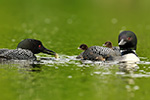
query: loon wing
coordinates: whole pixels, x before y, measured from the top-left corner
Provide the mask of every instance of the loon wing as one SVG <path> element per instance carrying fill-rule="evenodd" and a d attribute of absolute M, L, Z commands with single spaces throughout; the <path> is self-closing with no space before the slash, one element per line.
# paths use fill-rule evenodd
<path fill-rule="evenodd" d="M 8 51 L 10 49 L 0 49 L 0 54 L 4 54 L 3 53 Z"/>
<path fill-rule="evenodd" d="M 1 54 L 0 53 L 0 58 L 4 58 L 8 60 L 12 59 L 15 60 L 36 60 L 36 58 L 32 52 L 28 50 L 22 49 L 16 49 L 12 50 L 9 50 Z"/>

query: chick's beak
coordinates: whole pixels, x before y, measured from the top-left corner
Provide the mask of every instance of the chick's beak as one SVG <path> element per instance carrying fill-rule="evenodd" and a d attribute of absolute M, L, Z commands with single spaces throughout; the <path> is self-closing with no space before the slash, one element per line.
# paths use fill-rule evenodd
<path fill-rule="evenodd" d="M 77 49 L 81 49 L 79 46 Z"/>
<path fill-rule="evenodd" d="M 102 46 L 106 46 L 104 43 Z"/>

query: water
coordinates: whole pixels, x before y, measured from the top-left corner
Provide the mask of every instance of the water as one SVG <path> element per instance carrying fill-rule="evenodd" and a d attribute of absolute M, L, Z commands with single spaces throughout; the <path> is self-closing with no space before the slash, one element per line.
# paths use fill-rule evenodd
<path fill-rule="evenodd" d="M 11 85 L 17 85 L 15 86 L 11 86 L 11 88 L 13 88 L 17 89 L 19 98 L 17 96 L 17 99 L 31 99 L 40 98 L 49 99 L 49 97 L 52 97 L 55 99 L 61 99 L 65 98 L 70 99 L 71 94 L 73 98 L 75 95 L 77 99 L 85 98 L 89 99 L 90 98 L 85 97 L 92 93 L 94 93 L 90 99 L 96 98 L 107 99 L 110 97 L 101 97 L 101 95 L 105 95 L 105 91 L 107 95 L 111 95 L 107 92 L 112 90 L 117 92 L 111 93 L 116 96 L 117 95 L 117 97 L 112 97 L 117 99 L 122 97 L 123 96 L 116 94 L 120 90 L 121 86 L 123 90 L 122 89 L 123 94 L 121 95 L 125 95 L 130 99 L 138 97 L 136 93 L 138 92 L 136 91 L 143 91 L 140 89 L 144 86 L 142 84 L 142 86 L 136 82 L 137 80 L 146 79 L 150 77 L 150 70 L 149 72 L 150 67 L 146 67 L 150 62 L 145 61 L 141 61 L 136 63 L 125 63 L 111 62 L 104 62 L 98 61 L 94 62 L 90 61 L 83 61 L 76 59 L 76 55 L 72 56 L 64 55 L 60 55 L 60 59 L 56 59 L 53 57 L 41 57 L 41 55 L 38 55 L 37 58 L 41 60 L 37 62 L 23 61 L 10 61 L 6 63 L 1 64 L 1 69 L 3 69 L 1 76 L 5 77 L 10 74 L 12 74 L 16 77 L 9 77 L 9 80 L 6 78 L 8 80 L 6 81 L 14 80 Z M 65 95 L 65 97 L 53 97 L 55 93 L 59 96 Z M 3 76 L 8 70 L 9 74 Z M 139 57 L 142 59 L 147 59 L 144 57 Z M 144 69 L 139 68 L 141 65 Z M 13 82 L 16 80 L 17 80 L 17 82 Z M 25 93 L 28 92 L 28 94 Z"/>
<path fill-rule="evenodd" d="M 0 63 L 0 100 L 47 100 L 51 99 L 56 100 L 132 100 L 149 100 L 150 86 L 149 88 L 150 76 L 150 54 L 149 50 L 150 46 L 149 42 L 150 20 L 148 0 L 139 1 L 129 0 L 108 0 L 104 1 L 92 0 L 54 0 L 30 0 L 22 1 L 16 0 L 10 1 L 1 0 L 0 3 L 0 48 L 4 48 L 15 49 L 18 43 L 25 38 L 32 38 L 41 40 L 45 47 L 56 52 L 60 55 L 60 59 L 56 59 L 52 56 L 41 54 L 36 55 L 39 61 L 38 62 L 22 61 L 11 61 Z M 97 45 L 101 46 L 107 41 L 111 41 L 115 47 L 116 46 L 119 32 L 123 30 L 130 30 L 136 33 L 138 40 L 137 53 L 141 60 L 141 61 L 135 64 L 118 64 L 118 62 L 101 62 L 81 61 L 76 59 L 75 56 L 83 52 L 77 49 L 80 44 L 85 43 L 89 46 Z"/>

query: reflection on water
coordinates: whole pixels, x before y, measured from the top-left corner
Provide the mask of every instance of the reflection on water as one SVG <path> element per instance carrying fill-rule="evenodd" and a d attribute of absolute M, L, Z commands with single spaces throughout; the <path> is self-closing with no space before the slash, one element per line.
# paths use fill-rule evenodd
<path fill-rule="evenodd" d="M 60 55 L 60 58 L 57 59 L 53 57 L 43 57 L 37 56 L 39 60 L 38 61 L 22 60 L 12 60 L 1 62 L 2 65 L 7 64 L 16 64 L 20 65 L 16 67 L 21 68 L 29 68 L 27 69 L 31 68 L 34 69 L 39 68 L 39 70 L 42 66 L 43 65 L 49 66 L 51 67 L 55 67 L 55 69 L 56 69 L 60 68 L 56 66 L 60 65 L 58 66 L 69 66 L 71 64 L 76 65 L 78 67 L 85 67 L 85 68 L 87 67 L 98 66 L 98 68 L 108 69 L 107 70 L 109 71 L 107 72 L 100 72 L 98 71 L 93 73 L 96 74 L 101 74 L 99 73 L 107 74 L 111 74 L 111 70 L 112 66 L 114 67 L 118 67 L 119 70 L 114 74 L 118 75 L 135 77 L 150 77 L 150 72 L 145 72 L 144 70 L 140 70 L 138 71 L 143 73 L 144 74 L 139 73 L 138 75 L 138 73 L 134 74 L 134 72 L 136 72 L 139 68 L 138 64 L 139 65 L 149 65 L 150 63 L 150 62 L 146 61 L 134 62 L 121 62 L 121 63 L 118 61 L 98 61 L 82 60 L 76 59 L 76 55 L 72 56 L 64 55 Z M 147 59 L 144 57 L 140 57 L 140 59 Z M 148 68 L 150 68 L 149 66 Z"/>
<path fill-rule="evenodd" d="M 135 76 L 134 72 L 138 70 L 136 69 L 139 69 L 139 66 L 134 62 L 130 63 L 132 62 L 128 62 L 124 63 L 120 63 L 120 64 L 119 68 L 121 72 L 124 72 L 124 74 L 122 74 L 122 78 L 125 83 L 126 83 L 125 87 L 128 93 L 128 96 L 132 98 L 133 96 L 134 98 L 135 94 L 134 92 L 139 89 L 139 86 L 137 86 L 134 80 L 135 79 L 134 74 Z"/>
<path fill-rule="evenodd" d="M 144 70 L 140 70 L 140 69 L 139 65 L 143 65 L 146 64 L 146 65 L 150 64 L 150 62 L 141 61 L 139 62 L 123 62 L 121 63 L 117 61 L 111 62 L 112 61 L 107 62 L 95 61 L 96 62 L 85 60 L 81 60 L 81 61 L 76 59 L 76 56 L 73 56 L 61 55 L 59 59 L 47 58 L 41 58 L 41 64 L 48 64 L 49 66 L 58 65 L 65 66 L 69 66 L 69 64 L 73 64 L 78 66 L 79 67 L 84 67 L 82 68 L 91 67 L 95 68 L 96 65 L 96 72 L 95 70 L 92 74 L 91 72 L 91 76 L 100 75 L 100 77 L 103 77 L 109 75 L 114 75 L 114 74 L 118 76 L 122 79 L 124 83 L 126 83 L 124 87 L 128 93 L 128 96 L 131 98 L 135 97 L 135 91 L 139 90 L 141 88 L 136 84 L 135 79 L 137 78 L 141 78 L 150 77 L 150 72 L 145 72 Z M 110 70 L 114 68 L 114 67 L 118 67 L 118 71 L 115 72 L 115 73 Z M 73 78 L 73 76 L 69 75 L 68 78 Z M 140 57 L 142 58 L 140 59 L 146 59 L 144 58 Z"/>
<path fill-rule="evenodd" d="M 97 69 L 103 68 L 104 70 L 108 70 L 104 72 L 102 71 L 98 71 L 91 73 L 94 74 L 104 74 L 102 75 L 112 74 L 111 72 L 111 68 L 114 67 L 118 67 L 119 70 L 116 72 L 115 73 L 116 75 L 120 75 L 124 77 L 132 77 L 137 78 L 146 77 L 150 77 L 150 72 L 146 72 L 143 70 L 138 70 L 141 68 L 137 65 L 149 65 L 150 63 L 150 62 L 146 61 L 134 62 L 123 62 L 121 63 L 117 61 L 110 62 L 112 61 L 105 62 L 101 61 L 95 61 L 95 62 L 88 60 L 82 60 L 76 59 L 76 54 L 75 56 L 61 55 L 60 54 L 60 58 L 56 59 L 53 57 L 42 57 L 38 56 L 39 61 L 9 61 L 1 63 L 3 64 L 19 64 L 18 68 L 25 68 L 29 70 L 29 69 L 35 71 L 40 71 L 43 64 L 44 65 L 51 67 L 55 67 L 55 69 L 59 69 L 58 65 L 59 66 L 64 66 L 75 65 L 80 68 L 84 68 L 88 67 L 97 66 Z M 147 59 L 144 57 L 140 57 L 140 59 Z M 149 69 L 150 67 L 150 66 L 148 67 Z M 137 73 L 134 73 L 135 72 Z"/>
<path fill-rule="evenodd" d="M 118 64 L 121 65 L 119 67 L 120 71 L 127 72 L 125 73 L 130 73 L 130 74 L 134 72 L 135 70 L 136 72 L 138 68 L 139 68 L 137 64 L 134 62 L 133 63 L 131 62 L 128 63 L 127 61 L 126 63 L 122 63 Z"/>
<path fill-rule="evenodd" d="M 129 94 L 127 94 L 131 97 L 134 97 L 135 95 L 135 93 L 133 93 L 141 88 L 137 85 L 136 84 L 134 80 L 135 79 L 131 77 L 129 78 L 125 78 L 124 80 L 127 84 L 125 86 L 126 89 Z"/>
<path fill-rule="evenodd" d="M 108 61 L 110 62 L 94 61 L 96 62 L 86 60 L 82 60 L 76 59 L 76 56 L 60 55 L 60 58 L 58 59 L 53 58 L 55 57 L 38 57 L 39 61 L 34 62 L 32 61 L 12 61 L 2 62 L 1 65 L 10 64 L 8 65 L 15 64 L 17 67 L 19 72 L 23 73 L 24 71 L 33 72 L 33 73 L 38 72 L 42 72 L 43 66 L 47 67 L 48 71 L 51 68 L 53 68 L 51 72 L 51 75 L 53 75 L 55 71 L 68 67 L 70 67 L 70 72 L 70 73 L 66 75 L 68 76 L 65 78 L 71 80 L 75 78 L 76 76 L 71 73 L 75 70 L 83 72 L 79 76 L 87 75 L 84 72 L 84 70 L 92 68 L 92 69 L 95 69 L 89 73 L 88 73 L 90 77 L 98 77 L 105 83 L 103 84 L 109 83 L 109 77 L 112 76 L 116 77 L 117 75 L 117 79 L 120 79 L 125 83 L 124 88 L 128 93 L 129 97 L 135 97 L 135 91 L 140 90 L 140 86 L 136 83 L 135 79 L 140 78 L 145 78 L 150 77 L 150 70 L 149 72 L 150 67 L 150 65 L 149 67 L 150 62 L 146 61 L 142 61 L 135 63 L 134 61 L 133 63 L 129 62 L 120 63 L 117 61 L 112 61 L 114 62 Z M 30 82 L 31 81 L 35 82 L 33 81 L 37 78 L 33 76 L 35 75 L 29 74 L 28 73 L 29 77 L 28 78 L 32 79 L 33 77 L 33 80 L 29 80 L 29 84 Z M 73 65 L 75 65 L 75 67 L 71 67 Z M 27 76 L 27 74 L 24 75 Z M 141 69 L 144 68 L 146 69 Z M 113 70 L 116 69 L 118 70 Z M 145 59 L 144 57 L 143 59 Z M 40 76 L 42 76 L 41 74 Z M 43 77 L 45 77 L 44 75 Z M 48 75 L 47 77 L 49 77 Z"/>

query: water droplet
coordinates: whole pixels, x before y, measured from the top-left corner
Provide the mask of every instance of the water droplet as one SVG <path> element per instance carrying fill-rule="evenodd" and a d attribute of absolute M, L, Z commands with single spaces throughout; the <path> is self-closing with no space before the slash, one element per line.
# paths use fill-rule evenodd
<path fill-rule="evenodd" d="M 121 29 L 123 30 L 126 30 L 126 27 L 124 26 L 123 25 Z"/>
<path fill-rule="evenodd" d="M 139 90 L 139 86 L 134 86 L 133 89 L 135 90 Z"/>
<path fill-rule="evenodd" d="M 74 70 L 72 67 L 71 70 Z"/>
<path fill-rule="evenodd" d="M 111 22 L 114 24 L 115 24 L 119 21 L 115 18 L 112 18 Z"/>
<path fill-rule="evenodd" d="M 92 72 L 95 74 L 101 74 L 101 72 Z"/>
<path fill-rule="evenodd" d="M 72 78 L 72 76 L 68 76 L 68 78 Z"/>
<path fill-rule="evenodd" d="M 17 40 L 13 39 L 12 38 L 12 42 L 15 42 Z"/>
<path fill-rule="evenodd" d="M 23 28 L 26 28 L 27 26 L 24 22 L 22 25 Z"/>
<path fill-rule="evenodd" d="M 130 89 L 131 88 L 130 85 L 126 85 L 125 87 L 126 89 Z"/>
<path fill-rule="evenodd" d="M 125 72 L 116 72 L 117 75 L 125 75 Z"/>
<path fill-rule="evenodd" d="M 104 72 L 101 74 L 106 75 L 111 74 L 111 72 Z"/>
<path fill-rule="evenodd" d="M 72 19 L 68 19 L 67 22 L 68 24 L 72 24 L 73 20 L 72 22 Z"/>
<path fill-rule="evenodd" d="M 48 18 L 47 18 L 43 21 L 47 24 L 51 23 L 50 22 L 50 19 Z"/>
<path fill-rule="evenodd" d="M 76 65 L 79 67 L 83 67 L 83 65 Z"/>
<path fill-rule="evenodd" d="M 32 30 L 30 28 L 29 30 L 25 30 L 25 33 L 32 33 Z"/>

